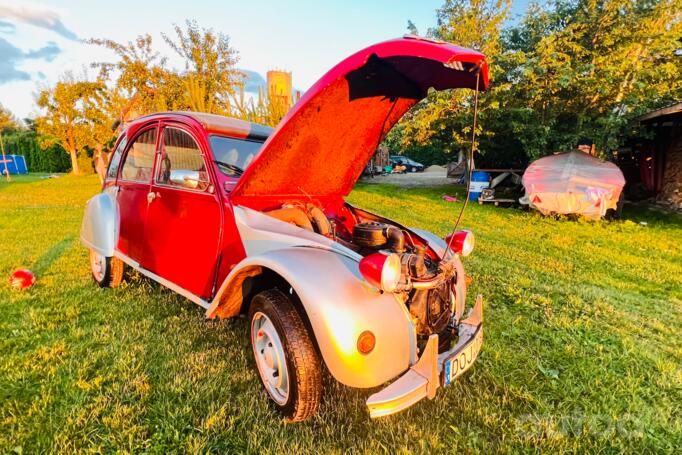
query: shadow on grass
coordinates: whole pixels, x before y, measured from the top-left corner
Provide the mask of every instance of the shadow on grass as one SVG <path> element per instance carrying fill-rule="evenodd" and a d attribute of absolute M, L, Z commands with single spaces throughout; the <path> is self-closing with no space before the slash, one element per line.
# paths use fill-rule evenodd
<path fill-rule="evenodd" d="M 32 266 L 33 272 L 37 275 L 41 275 L 72 246 L 75 236 L 73 235 L 68 235 L 48 249 Z"/>

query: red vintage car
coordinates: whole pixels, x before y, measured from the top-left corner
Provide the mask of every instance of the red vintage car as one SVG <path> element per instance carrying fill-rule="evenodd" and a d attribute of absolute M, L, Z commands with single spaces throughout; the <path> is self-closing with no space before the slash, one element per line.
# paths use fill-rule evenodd
<path fill-rule="evenodd" d="M 373 45 L 347 58 L 322 77 L 289 112 L 276 129 L 210 114 L 169 111 L 143 117 L 129 124 L 117 141 L 102 191 L 87 203 L 80 239 L 89 249 L 92 278 L 102 287 L 119 285 L 125 264 L 205 308 L 209 318 L 248 315 L 255 364 L 263 386 L 279 411 L 290 421 L 304 420 L 317 410 L 322 390 L 322 362 L 335 379 L 351 387 L 368 388 L 394 381 L 366 400 L 372 418 L 398 412 L 426 397 L 433 398 L 438 387 L 448 384 L 471 366 L 482 343 L 482 305 L 480 297 L 465 316 L 466 282 L 460 257 L 471 253 L 474 235 L 464 230 L 444 239 L 425 231 L 407 227 L 344 202 L 371 156 L 393 125 L 432 88 L 438 90 L 455 88 L 484 89 L 488 84 L 486 59 L 478 52 L 413 36 Z"/>

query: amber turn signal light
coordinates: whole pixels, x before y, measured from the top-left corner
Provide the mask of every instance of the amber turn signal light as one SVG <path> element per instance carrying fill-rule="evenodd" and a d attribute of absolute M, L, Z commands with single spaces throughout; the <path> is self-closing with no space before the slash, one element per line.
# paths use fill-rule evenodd
<path fill-rule="evenodd" d="M 374 334 L 370 331 L 364 331 L 359 335 L 357 342 L 357 347 L 358 351 L 362 354 L 368 354 L 374 349 L 376 341 Z"/>

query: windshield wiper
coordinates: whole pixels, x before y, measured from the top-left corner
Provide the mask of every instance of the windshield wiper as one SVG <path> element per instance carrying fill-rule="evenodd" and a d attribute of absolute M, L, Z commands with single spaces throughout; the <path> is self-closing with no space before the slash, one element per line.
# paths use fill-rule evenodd
<path fill-rule="evenodd" d="M 234 174 L 232 175 L 241 176 L 244 172 L 244 170 L 239 167 L 235 165 L 215 160 L 214 161 L 216 164 L 229 170 Z"/>

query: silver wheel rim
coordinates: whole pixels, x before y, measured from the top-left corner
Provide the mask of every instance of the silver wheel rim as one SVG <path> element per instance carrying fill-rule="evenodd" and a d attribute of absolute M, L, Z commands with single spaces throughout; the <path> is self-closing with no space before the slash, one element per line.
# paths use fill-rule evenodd
<path fill-rule="evenodd" d="M 279 405 L 284 405 L 288 399 L 289 393 L 289 381 L 283 345 L 279 335 L 272 322 L 263 312 L 256 312 L 253 317 L 251 325 L 251 338 L 256 364 L 262 381 L 270 397 Z"/>
<path fill-rule="evenodd" d="M 95 252 L 96 251 L 90 250 L 90 259 L 91 271 L 95 279 L 99 282 L 103 280 L 106 267 L 106 257 Z"/>

